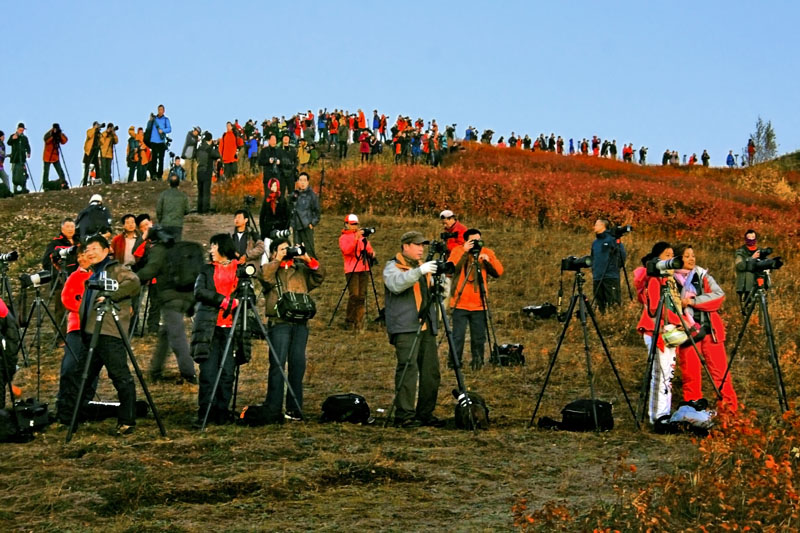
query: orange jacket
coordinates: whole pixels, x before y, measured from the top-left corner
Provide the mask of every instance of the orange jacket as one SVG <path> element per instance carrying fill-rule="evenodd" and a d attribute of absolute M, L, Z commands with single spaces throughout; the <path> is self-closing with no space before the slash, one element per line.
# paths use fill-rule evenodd
<path fill-rule="evenodd" d="M 450 307 L 470 311 L 480 311 L 484 309 L 481 301 L 480 292 L 474 268 L 470 268 L 473 260 L 472 254 L 465 254 L 464 247 L 460 246 L 453 249 L 450 253 L 448 260 L 456 265 L 456 274 L 451 285 Z M 484 286 L 488 297 L 487 273 L 495 278 L 501 276 L 504 270 L 502 264 L 496 257 L 493 251 L 484 247 L 479 254 L 488 256 L 488 261 L 481 260 L 481 272 Z M 469 278 L 465 281 L 465 273 L 469 269 Z"/>
<path fill-rule="evenodd" d="M 360 237 L 357 229 L 343 229 L 339 239 L 339 246 L 342 252 L 344 261 L 344 273 L 359 272 L 365 272 L 370 270 L 370 261 L 358 261 L 358 256 L 366 250 L 366 253 L 369 258 L 374 258 L 374 252 L 371 245 L 367 239 Z"/>
<path fill-rule="evenodd" d="M 226 164 L 232 163 L 237 161 L 237 151 L 244 143 L 243 139 L 232 132 L 228 132 L 226 131 L 220 139 L 219 148 L 220 155 L 223 163 Z"/>
<path fill-rule="evenodd" d="M 91 275 L 91 272 L 79 268 L 69 276 L 65 282 L 61 295 L 61 300 L 65 308 L 68 312 L 67 327 L 67 332 L 80 331 L 80 316 L 79 311 L 81 300 L 85 290 L 85 283 Z"/>
<path fill-rule="evenodd" d="M 358 125 L 359 129 L 365 129 L 366 127 L 366 120 L 365 115 L 363 111 L 359 111 L 358 114 Z"/>
<path fill-rule="evenodd" d="M 53 163 L 59 161 L 59 147 L 53 143 L 52 131 L 48 131 L 44 137 L 44 142 L 45 144 L 43 154 L 43 161 L 46 162 Z M 61 132 L 60 144 L 66 144 L 68 140 L 66 136 Z"/>

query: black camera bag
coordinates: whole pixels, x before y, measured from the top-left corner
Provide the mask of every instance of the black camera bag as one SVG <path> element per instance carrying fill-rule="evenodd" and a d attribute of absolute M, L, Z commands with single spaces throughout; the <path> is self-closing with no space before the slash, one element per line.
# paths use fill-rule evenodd
<path fill-rule="evenodd" d="M 33 433 L 44 428 L 50 424 L 50 421 L 47 403 L 41 403 L 32 398 L 26 400 L 17 402 L 13 409 L 0 409 L 0 442 L 26 442 L 33 439 Z M 16 421 L 14 418 L 16 412 Z"/>
<path fill-rule="evenodd" d="M 316 312 L 316 307 L 315 303 L 307 293 L 303 293 L 283 292 L 281 282 L 276 271 L 276 276 L 277 288 L 279 296 L 275 308 L 278 317 L 289 322 L 298 323 L 303 323 L 315 316 Z"/>
<path fill-rule="evenodd" d="M 453 390 L 453 394 L 457 401 L 455 408 L 455 423 L 457 428 L 469 430 L 478 429 L 489 429 L 489 410 L 482 396 L 474 392 L 460 393 L 456 390 Z"/>
<path fill-rule="evenodd" d="M 249 405 L 244 407 L 239 416 L 236 424 L 253 427 L 262 426 L 272 423 L 284 423 L 283 415 L 276 419 L 268 416 L 267 409 L 264 405 Z"/>
<path fill-rule="evenodd" d="M 579 432 L 586 431 L 592 431 L 596 429 L 592 406 L 592 400 L 588 399 L 579 399 L 568 404 L 561 410 L 562 418 L 560 429 Z M 613 429 L 614 423 L 611 403 L 600 400 L 594 400 L 594 402 L 599 430 L 606 431 Z"/>
<path fill-rule="evenodd" d="M 523 352 L 525 347 L 521 344 L 511 344 L 505 343 L 494 349 L 493 352 L 492 357 L 489 362 L 496 366 L 524 366 L 525 362 L 525 358 Z"/>
<path fill-rule="evenodd" d="M 202 268 L 206 263 L 206 255 L 201 244 L 190 241 L 180 241 L 173 244 L 167 248 L 168 270 L 168 277 L 175 289 L 181 292 L 187 292 L 192 290 Z"/>
<path fill-rule="evenodd" d="M 356 424 L 371 424 L 374 420 L 370 415 L 370 409 L 365 398 L 357 394 L 351 393 L 330 395 L 322 404 L 322 413 L 320 417 L 320 422 L 350 422 Z"/>

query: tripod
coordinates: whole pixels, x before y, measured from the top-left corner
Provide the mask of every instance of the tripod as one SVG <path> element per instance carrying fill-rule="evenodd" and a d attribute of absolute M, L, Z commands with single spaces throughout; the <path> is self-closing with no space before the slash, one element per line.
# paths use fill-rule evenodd
<path fill-rule="evenodd" d="M 131 322 L 130 329 L 130 335 L 137 335 L 140 337 L 144 337 L 150 303 L 150 297 L 151 293 L 150 288 L 152 285 L 152 280 L 147 285 L 148 289 L 143 312 L 143 317 L 141 321 L 141 329 L 139 333 L 136 332 L 136 328 L 139 323 L 139 310 L 137 306 L 136 312 Z M 141 305 L 141 292 L 139 298 L 139 305 Z"/>
<path fill-rule="evenodd" d="M 367 269 L 371 282 L 377 313 L 376 322 L 381 322 L 385 320 L 385 309 L 381 308 L 379 302 L 373 274 L 371 269 L 372 265 L 372 259 L 367 255 L 366 247 L 358 255 L 352 270 L 348 273 L 346 283 L 342 291 L 329 321 L 327 327 L 331 326 L 344 296 L 347 291 L 359 264 L 363 264 Z M 365 299 L 365 315 L 367 307 L 366 304 L 369 299 Z"/>
<path fill-rule="evenodd" d="M 771 320 L 769 313 L 767 296 L 768 286 L 767 282 L 768 276 L 766 272 L 756 273 L 756 288 L 751 291 L 744 305 L 745 317 L 733 349 L 730 355 L 727 367 L 720 384 L 721 389 L 731 369 L 748 324 L 757 304 L 764 324 L 764 332 L 766 337 L 769 360 L 775 376 L 775 384 L 780 408 L 783 413 L 789 409 L 782 372 L 777 352 Z"/>
<path fill-rule="evenodd" d="M 10 281 L 7 274 L 9 266 L 7 261 L 0 261 L 0 297 L 5 301 L 10 313 L 15 317 L 15 325 L 19 328 L 19 316 L 16 312 L 14 305 L 13 294 L 12 294 Z M 24 343 L 20 343 L 20 351 L 23 356 L 24 366 L 29 366 L 29 363 L 26 351 L 24 347 Z"/>
<path fill-rule="evenodd" d="M 115 165 L 116 165 L 117 177 L 117 182 L 121 183 L 123 180 L 121 172 L 120 173 L 119 161 L 116 148 L 116 144 L 112 144 L 113 152 L 114 157 L 113 157 Z M 112 183 L 113 183 L 113 178 L 111 179 Z"/>
<path fill-rule="evenodd" d="M 219 363 L 219 367 L 210 396 L 210 400 L 201 424 L 200 431 L 205 429 L 224 368 L 225 361 L 229 355 L 236 331 L 238 326 L 243 339 L 250 335 L 248 318 L 252 318 L 257 324 L 261 334 L 267 343 L 270 357 L 279 370 L 289 393 L 294 401 L 301 419 L 303 419 L 301 408 L 297 397 L 279 360 L 275 349 L 267 334 L 266 328 L 259 317 L 256 309 L 252 283 L 250 278 L 240 279 L 239 285 L 232 296 L 239 300 L 239 304 L 235 310 L 232 324 L 227 336 L 225 346 Z M 236 375 L 234 401 L 235 406 L 239 372 L 237 366 Z"/>
<path fill-rule="evenodd" d="M 479 257 L 479 253 L 472 253 L 473 258 L 464 275 L 464 280 L 458 292 L 458 296 L 453 307 L 456 310 L 472 271 L 474 269 L 479 291 L 486 329 L 487 339 L 490 344 L 491 355 L 489 360 L 492 364 L 499 365 L 499 348 L 497 342 L 491 311 L 489 306 L 488 297 L 483 277 L 483 271 Z M 484 363 L 482 359 L 479 361 L 473 361 L 473 369 L 478 369 L 482 367 Z"/>
<path fill-rule="evenodd" d="M 387 428 L 397 406 L 398 396 L 416 349 L 419 344 L 423 326 L 429 319 L 430 306 L 435 303 L 437 307 L 437 313 L 441 316 L 446 338 L 448 339 L 449 352 L 457 383 L 458 400 L 465 405 L 469 405 L 473 403 L 469 396 L 465 385 L 460 363 L 457 359 L 452 332 L 443 301 L 443 274 L 437 274 L 433 276 L 434 285 L 429 287 L 430 293 L 428 300 L 419 312 L 420 318 L 416 333 L 396 389 L 391 406 L 383 426 Z M 477 426 L 472 409 L 467 409 L 470 427 L 477 433 Z M 428 260 L 432 260 L 433 254 L 429 254 Z"/>
<path fill-rule="evenodd" d="M 650 394 L 650 382 L 654 367 L 657 348 L 657 340 L 661 332 L 661 326 L 664 315 L 664 310 L 668 302 L 673 309 L 677 308 L 672 297 L 668 283 L 661 283 L 660 298 L 656 310 L 652 340 L 648 352 L 648 358 L 640 392 L 640 419 L 643 421 L 645 417 Z M 692 346 L 716 394 L 718 399 L 722 398 L 720 390 L 724 381 L 724 377 L 719 388 L 715 384 L 704 358 L 701 353 L 690 333 L 688 339 Z M 685 322 L 681 313 L 675 313 L 679 318 L 682 327 L 684 331 L 690 331 Z"/>
<path fill-rule="evenodd" d="M 61 144 L 59 142 L 58 147 L 58 148 L 60 156 L 60 160 L 64 163 L 63 167 L 65 174 L 66 172 L 67 181 L 71 189 L 72 187 L 71 178 L 69 174 L 65 159 L 64 158 L 63 151 L 61 147 Z"/>
<path fill-rule="evenodd" d="M 39 192 L 39 189 L 36 187 L 30 167 L 27 161 L 27 159 L 24 164 L 24 166 L 26 174 L 26 184 L 28 179 L 30 179 L 32 185 L 35 192 Z"/>
<path fill-rule="evenodd" d="M 98 303 L 96 309 L 97 317 L 84 367 L 73 413 L 66 437 L 66 443 L 70 442 L 76 428 L 78 415 L 81 405 L 91 363 L 98 343 L 103 322 L 106 313 L 110 312 L 125 348 L 129 359 L 145 394 L 148 403 L 159 428 L 161 436 L 166 437 L 166 431 L 145 381 L 130 344 L 127 332 L 122 328 L 118 313 L 119 308 L 109 297 L 105 297 L 102 302 Z"/>
<path fill-rule="evenodd" d="M 39 400 L 40 394 L 41 372 L 41 329 L 43 321 L 42 309 L 46 314 L 52 324 L 57 337 L 63 342 L 67 350 L 77 362 L 79 354 L 75 354 L 69 346 L 52 313 L 41 296 L 40 285 L 34 285 L 35 297 L 27 316 L 24 328 L 20 337 L 20 347 L 24 346 L 25 337 L 28 331 L 34 312 L 36 312 L 36 325 L 33 344 L 34 342 L 37 356 L 37 401 Z"/>
<path fill-rule="evenodd" d="M 594 381 L 589 344 L 589 336 L 586 316 L 590 317 L 604 351 L 628 406 L 636 427 L 641 429 L 633 407 L 629 399 L 607 345 L 602 335 L 593 310 L 583 291 L 583 286 L 585 282 L 585 276 L 581 270 L 576 270 L 575 275 L 575 281 L 572 297 L 567 311 L 565 323 L 559 337 L 555 352 L 551 358 L 548 370 L 528 426 L 532 427 L 542 399 L 570 323 L 577 305 L 583 336 L 587 373 L 592 403 L 592 414 L 595 427 L 599 431 L 599 422 L 596 409 Z"/>

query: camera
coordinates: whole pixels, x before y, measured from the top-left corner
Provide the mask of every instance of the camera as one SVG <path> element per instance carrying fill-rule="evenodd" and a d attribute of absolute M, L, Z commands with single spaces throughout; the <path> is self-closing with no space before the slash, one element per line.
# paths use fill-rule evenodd
<path fill-rule="evenodd" d="M 437 254 L 442 255 L 447 254 L 448 250 L 445 243 L 440 241 L 432 241 L 430 244 L 427 262 L 433 260 L 433 256 Z"/>
<path fill-rule="evenodd" d="M 172 138 L 167 135 L 165 135 L 165 144 L 166 148 L 169 148 L 173 140 L 172 139 Z"/>
<path fill-rule="evenodd" d="M 42 270 L 33 274 L 21 274 L 19 278 L 23 289 L 30 287 L 38 287 L 51 281 L 51 272 L 48 270 Z"/>
<path fill-rule="evenodd" d="M 472 241 L 473 245 L 471 249 L 470 248 L 470 253 L 474 255 L 474 256 L 478 256 L 480 253 L 484 245 L 484 241 L 480 239 Z"/>
<path fill-rule="evenodd" d="M 101 277 L 96 279 L 90 279 L 86 284 L 87 289 L 111 293 L 116 292 L 119 288 L 119 284 L 117 280 L 110 278 L 105 277 Z"/>
<path fill-rule="evenodd" d="M 773 249 L 770 247 L 766 247 L 768 248 L 762 248 L 758 249 L 759 255 L 759 259 L 763 260 L 773 253 Z"/>
<path fill-rule="evenodd" d="M 748 259 L 745 264 L 745 271 L 751 273 L 757 274 L 769 270 L 779 270 L 784 264 L 782 257 L 776 257 L 769 259 Z"/>
<path fill-rule="evenodd" d="M 459 236 L 458 232 L 443 232 L 440 234 L 440 238 L 444 241 L 446 241 L 450 239 L 455 239 Z"/>
<path fill-rule="evenodd" d="M 619 225 L 610 229 L 610 233 L 614 238 L 619 239 L 628 233 L 633 232 L 633 226 L 629 225 Z"/>
<path fill-rule="evenodd" d="M 57 248 L 52 256 L 53 261 L 57 263 L 70 257 L 74 258 L 76 255 L 78 247 L 76 244 L 70 247 Z"/>
<path fill-rule="evenodd" d="M 361 228 L 361 231 L 364 237 L 368 237 L 376 232 L 376 228 L 372 227 L 369 227 L 365 228 Z"/>
<path fill-rule="evenodd" d="M 516 344 L 504 343 L 498 347 L 497 360 L 490 361 L 497 366 L 521 366 L 525 364 L 525 358 L 523 353 L 524 347 L 522 344 Z"/>
<path fill-rule="evenodd" d="M 437 268 L 436 275 L 454 275 L 456 269 L 454 263 L 447 261 L 441 260 L 436 261 Z"/>
<path fill-rule="evenodd" d="M 236 273 L 237 277 L 241 279 L 252 278 L 256 273 L 256 268 L 253 264 L 246 263 L 238 265 Z"/>
<path fill-rule="evenodd" d="M 667 270 L 683 269 L 683 262 L 682 257 L 675 257 L 665 260 L 658 260 L 658 258 L 654 258 L 646 264 L 647 275 L 653 277 L 663 277 L 667 275 Z"/>
<path fill-rule="evenodd" d="M 522 308 L 522 312 L 531 318 L 537 317 L 535 318 L 548 319 L 554 317 L 557 313 L 557 307 L 549 302 L 545 302 L 544 304 L 535 306 L 527 306 Z"/>
<path fill-rule="evenodd" d="M 176 152 L 170 151 L 169 150 L 168 154 L 170 158 L 174 158 L 176 154 L 174 153 Z"/>
<path fill-rule="evenodd" d="M 96 127 L 97 129 L 101 129 L 106 127 L 106 123 L 99 123 Z"/>
<path fill-rule="evenodd" d="M 301 244 L 297 244 L 297 245 L 287 248 L 285 258 L 288 259 L 305 255 L 306 251 L 305 247 Z"/>
<path fill-rule="evenodd" d="M 14 250 L 13 251 L 5 253 L 0 254 L 0 262 L 12 262 L 16 261 L 19 257 L 18 251 Z"/>
<path fill-rule="evenodd" d="M 580 271 L 581 269 L 590 267 L 592 264 L 591 256 L 587 255 L 582 257 L 570 256 L 561 260 L 561 271 Z"/>
<path fill-rule="evenodd" d="M 255 196 L 251 195 L 246 195 L 243 200 L 244 204 L 249 207 L 249 206 L 253 206 L 255 204 L 256 200 Z"/>
<path fill-rule="evenodd" d="M 291 232 L 287 229 L 283 230 L 272 230 L 269 235 L 270 239 L 285 239 L 289 237 Z"/>
<path fill-rule="evenodd" d="M 117 131 L 119 130 L 119 126 L 117 124 L 116 126 L 109 122 L 108 125 L 109 129 L 110 129 L 113 131 Z"/>

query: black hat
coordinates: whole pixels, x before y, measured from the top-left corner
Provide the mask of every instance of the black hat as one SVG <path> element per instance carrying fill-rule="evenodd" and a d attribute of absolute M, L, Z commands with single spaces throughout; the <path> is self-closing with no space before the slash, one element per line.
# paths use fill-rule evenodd
<path fill-rule="evenodd" d="M 208 131 L 203 134 L 203 140 L 206 141 L 210 141 L 212 138 L 212 134 Z"/>
<path fill-rule="evenodd" d="M 17 127 L 18 129 L 20 128 L 25 129 L 25 127 L 24 123 L 20 122 Z"/>
<path fill-rule="evenodd" d="M 60 125 L 58 123 L 54 123 L 53 125 L 53 129 L 60 129 Z"/>
<path fill-rule="evenodd" d="M 3 137 L 5 134 L 1 129 L 0 132 L 0 137 Z"/>

